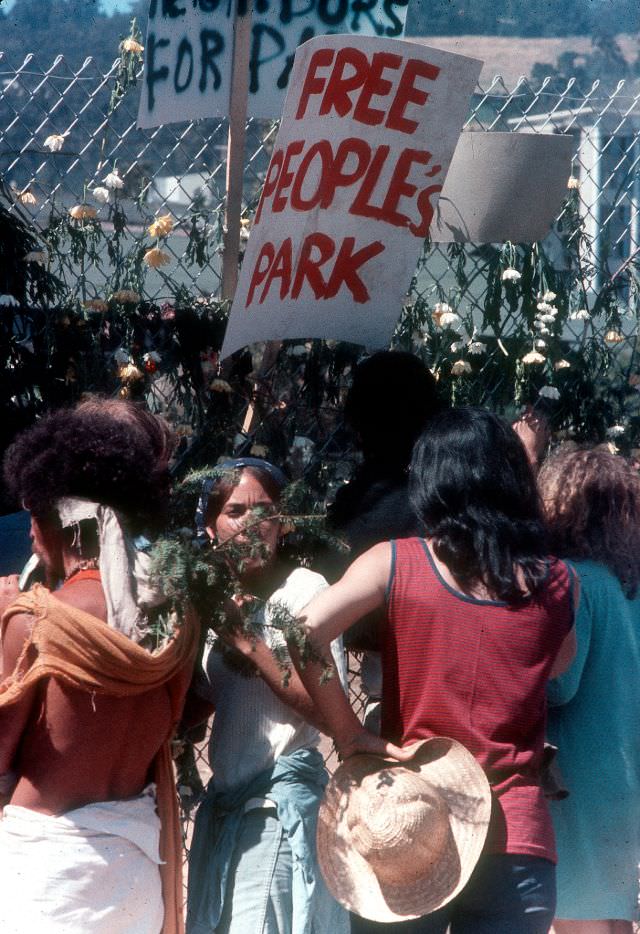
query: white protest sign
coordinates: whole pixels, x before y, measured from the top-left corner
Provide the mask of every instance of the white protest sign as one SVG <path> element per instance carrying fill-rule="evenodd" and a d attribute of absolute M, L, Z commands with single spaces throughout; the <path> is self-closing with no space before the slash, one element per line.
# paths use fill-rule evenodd
<path fill-rule="evenodd" d="M 173 122 L 210 117 L 226 117 L 229 113 L 235 12 L 244 13 L 243 0 L 150 0 L 143 80 L 137 126 L 147 128 Z M 282 110 L 296 47 L 314 36 L 329 33 L 350 33 L 375 36 L 396 37 L 403 34 L 409 0 L 255 0 L 252 18 L 249 75 L 248 116 L 271 119 L 279 116 Z"/>
<path fill-rule="evenodd" d="M 574 142 L 570 135 L 521 133 L 465 132 L 460 137 L 438 204 L 430 232 L 433 242 L 468 242 L 479 244 L 509 241 L 516 243 L 534 242 L 546 236 L 566 194 Z"/>
<path fill-rule="evenodd" d="M 387 344 L 396 323 L 448 169 L 480 70 L 482 62 L 406 41 L 344 36 L 317 37 L 298 48 L 282 119 L 242 267 L 223 348 L 223 357 L 254 341 L 290 338 L 335 338 L 374 347 Z"/>

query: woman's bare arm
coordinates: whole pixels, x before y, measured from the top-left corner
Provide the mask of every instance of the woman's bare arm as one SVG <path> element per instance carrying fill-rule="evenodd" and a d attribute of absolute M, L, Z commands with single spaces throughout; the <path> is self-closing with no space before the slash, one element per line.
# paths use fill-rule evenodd
<path fill-rule="evenodd" d="M 391 568 L 391 545 L 383 542 L 371 549 L 353 563 L 339 582 L 319 594 L 304 610 L 300 617 L 314 648 L 323 658 L 325 665 L 331 661 L 330 643 L 362 616 L 383 605 Z M 323 664 L 309 662 L 303 664 L 294 645 L 290 644 L 289 649 L 296 668 L 317 710 L 327 723 L 329 733 L 334 739 L 342 759 L 360 751 L 402 759 L 409 758 L 411 754 L 365 730 L 353 712 L 336 676 L 322 682 Z"/>

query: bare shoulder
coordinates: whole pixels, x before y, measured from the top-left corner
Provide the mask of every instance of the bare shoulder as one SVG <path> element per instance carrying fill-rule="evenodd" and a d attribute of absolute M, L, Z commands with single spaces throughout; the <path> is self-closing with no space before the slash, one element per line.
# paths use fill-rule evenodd
<path fill-rule="evenodd" d="M 385 585 L 391 568 L 392 556 L 392 547 L 391 542 L 382 542 L 375 545 L 356 559 L 350 566 L 345 576 L 373 575 L 377 579 L 384 579 Z"/>

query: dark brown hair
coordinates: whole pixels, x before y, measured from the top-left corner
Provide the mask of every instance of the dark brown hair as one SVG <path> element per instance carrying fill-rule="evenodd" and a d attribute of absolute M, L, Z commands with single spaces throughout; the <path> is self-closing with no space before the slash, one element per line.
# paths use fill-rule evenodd
<path fill-rule="evenodd" d="M 208 496 L 206 515 L 206 523 L 208 527 L 213 527 L 224 506 L 239 482 L 241 473 L 247 473 L 260 483 L 275 504 L 279 503 L 282 492 L 281 488 L 274 478 L 266 471 L 252 466 L 229 468 L 222 477 L 216 481 Z"/>
<path fill-rule="evenodd" d="M 564 444 L 543 466 L 539 475 L 539 486 L 549 527 L 552 551 L 561 557 L 592 560 L 606 566 L 619 580 L 627 597 L 634 598 L 640 582 L 640 476 L 621 456 L 614 454 L 605 446 L 583 449 Z"/>
<path fill-rule="evenodd" d="M 154 530 L 164 512 L 169 492 L 168 453 L 169 436 L 166 426 L 149 413 L 128 402 L 92 399 L 72 409 L 62 409 L 48 414 L 19 436 L 5 454 L 4 475 L 6 485 L 18 504 L 22 504 L 40 519 L 51 519 L 56 501 L 63 497 L 78 496 L 102 503 L 123 513 L 131 522 L 133 528 Z"/>

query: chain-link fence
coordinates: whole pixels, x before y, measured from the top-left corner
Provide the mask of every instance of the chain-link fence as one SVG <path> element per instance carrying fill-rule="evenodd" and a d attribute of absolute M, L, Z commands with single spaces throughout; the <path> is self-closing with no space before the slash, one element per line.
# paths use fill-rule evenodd
<path fill-rule="evenodd" d="M 640 85 L 630 82 L 581 88 L 575 79 L 547 79 L 537 86 L 523 78 L 511 89 L 498 77 L 474 94 L 465 130 L 570 133 L 574 141 L 573 186 L 551 234 L 534 248 L 427 244 L 411 286 L 403 324 L 395 338 L 398 346 L 424 349 L 452 399 L 490 405 L 503 411 L 511 402 L 529 401 L 531 376 L 543 370 L 518 366 L 525 351 L 556 340 L 557 354 L 548 354 L 547 377 L 533 379 L 536 393 L 546 381 L 563 396 L 567 424 L 583 423 L 600 436 L 621 423 L 633 441 L 640 425 L 636 410 L 636 265 L 640 243 L 639 141 Z M 0 177 L 11 186 L 16 203 L 42 237 L 48 270 L 59 277 L 66 295 L 87 305 L 132 287 L 143 299 L 158 306 L 177 299 L 204 302 L 219 295 L 225 191 L 227 129 L 225 121 L 208 120 L 137 130 L 136 62 L 117 60 L 106 75 L 89 58 L 75 71 L 59 55 L 50 65 L 29 54 L 19 66 L 0 57 Z M 252 120 L 247 125 L 244 220 L 248 231 L 278 125 Z M 154 217 L 171 214 L 171 231 L 161 240 L 167 266 L 145 265 L 142 261 L 149 224 Z M 575 413 L 575 397 L 603 376 L 613 388 L 607 403 L 589 398 L 603 409 L 595 428 L 584 412 Z M 557 302 L 561 313 L 551 328 L 536 320 L 536 307 L 546 291 L 561 292 Z M 456 332 L 436 327 L 430 313 L 437 302 L 451 306 L 464 320 Z M 87 202 L 97 209 L 96 226 L 68 223 L 68 210 Z M 520 294 L 500 278 L 506 267 L 515 263 L 524 275 Z M 114 168 L 120 180 L 103 206 L 95 199 Z M 565 365 L 566 348 L 580 351 L 573 373 L 559 375 L 555 364 Z M 474 380 L 457 379 L 471 373 Z"/>
<path fill-rule="evenodd" d="M 637 408 L 635 263 L 640 247 L 640 85 L 622 82 L 610 89 L 597 82 L 582 89 L 574 79 L 545 81 L 535 86 L 523 78 L 511 89 L 498 77 L 487 87 L 476 89 L 466 124 L 467 131 L 568 132 L 574 139 L 573 179 L 568 200 L 545 244 L 524 248 L 425 245 L 395 344 L 424 352 L 454 399 L 486 404 L 505 410 L 511 402 L 526 401 L 526 366 L 522 366 L 523 347 L 539 353 L 549 366 L 546 378 L 534 386 L 551 400 L 566 392 L 567 406 L 604 378 L 605 391 L 589 395 L 584 405 L 600 406 L 599 435 L 632 433 Z M 225 194 L 227 128 L 224 121 L 208 120 L 144 130 L 136 129 L 137 94 L 119 60 L 103 75 L 90 57 L 75 71 L 59 55 L 51 64 L 32 54 L 17 65 L 0 56 L 0 178 L 12 192 L 12 203 L 42 240 L 46 255 L 24 261 L 43 263 L 57 279 L 59 292 L 77 301 L 85 316 L 123 289 L 135 287 L 144 306 L 164 308 L 186 301 L 207 303 L 219 294 Z M 341 463 L 335 418 L 352 359 L 333 356 L 330 364 L 311 343 L 289 348 L 289 368 L 279 376 L 295 388 L 271 387 L 270 398 L 281 426 L 289 418 L 293 440 L 315 444 L 315 463 L 302 442 L 293 448 L 302 472 L 325 457 Z M 278 125 L 252 120 L 247 128 L 244 219 L 250 224 Z M 145 268 L 141 260 L 148 224 L 169 214 L 173 225 L 162 241 L 171 265 Z M 321 359 L 324 374 L 335 369 L 332 395 L 313 387 L 315 402 L 301 411 L 298 386 L 309 386 L 310 357 Z M 92 228 L 79 243 L 77 229 L 58 223 L 76 205 L 94 204 L 101 233 Z M 185 384 L 153 373 L 155 362 L 147 359 L 151 392 L 164 393 L 168 409 L 174 393 L 185 407 Z M 465 325 L 456 331 L 442 328 L 433 310 L 455 309 Z M 251 430 L 249 440 L 274 445 L 267 419 Z M 93 194 L 115 170 L 118 180 L 102 205 Z M 516 266 L 531 295 L 505 278 L 505 269 Z M 356 660 L 352 659 L 353 705 L 362 708 Z M 541 303 L 562 311 L 546 325 L 541 319 Z M 137 353 L 134 340 L 145 341 L 134 334 L 117 339 L 130 341 L 126 352 Z M 582 365 L 583 381 L 558 383 L 578 371 Z M 29 333 L 15 334 L 17 344 L 28 345 Z M 79 363 L 67 369 L 68 379 L 77 379 Z M 558 351 L 553 359 L 548 350 L 554 341 Z M 12 399 L 21 397 L 14 387 L 8 389 Z"/>

